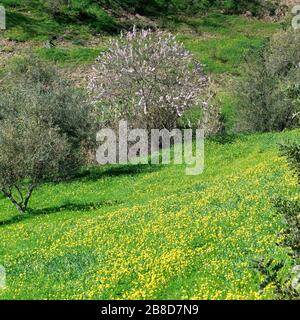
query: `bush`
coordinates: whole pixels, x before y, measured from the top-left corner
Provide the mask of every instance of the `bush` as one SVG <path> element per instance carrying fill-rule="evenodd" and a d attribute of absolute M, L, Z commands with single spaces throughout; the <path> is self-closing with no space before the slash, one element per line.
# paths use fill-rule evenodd
<path fill-rule="evenodd" d="M 6 86 L 1 88 L 0 103 L 0 188 L 3 194 L 12 201 L 20 212 L 25 212 L 33 190 L 45 181 L 71 177 L 78 169 L 83 162 L 82 152 L 83 148 L 83 142 L 89 141 L 91 128 L 90 119 L 90 110 L 85 97 L 82 93 L 72 87 L 68 81 L 62 79 L 55 68 L 43 64 L 35 59 L 31 58 L 18 63 L 3 81 Z"/>
<path fill-rule="evenodd" d="M 181 12 L 186 12 L 192 9 L 199 9 L 204 2 L 206 7 L 210 3 L 215 1 L 197 0 L 199 1 L 187 0 L 150 0 L 146 1 L 140 0 L 124 0 L 120 1 L 108 0 L 98 0 L 99 4 L 111 9 L 122 9 L 130 12 L 148 16 L 158 16 L 164 14 L 173 14 Z"/>
<path fill-rule="evenodd" d="M 67 10 L 70 5 L 70 1 L 68 0 L 45 0 L 44 3 L 45 7 L 50 14 L 54 16 L 58 16 L 61 15 Z"/>
<path fill-rule="evenodd" d="M 281 145 L 281 154 L 287 158 L 291 168 L 296 175 L 297 175 L 299 183 L 300 185 L 300 144 L 298 143 L 294 143 L 290 144 L 287 144 Z"/>
<path fill-rule="evenodd" d="M 278 198 L 275 202 L 275 206 L 279 214 L 283 217 L 285 224 L 284 230 L 280 236 L 281 240 L 279 244 L 280 245 L 291 249 L 294 266 L 290 273 L 282 275 L 281 270 L 285 267 L 285 262 L 280 262 L 274 265 L 273 260 L 265 261 L 263 260 L 258 262 L 257 267 L 259 271 L 264 277 L 264 281 L 261 286 L 262 291 L 270 284 L 275 287 L 275 295 L 277 299 L 294 299 L 299 300 L 300 296 L 300 201 L 290 200 L 283 198 Z M 280 146 L 280 151 L 281 155 L 286 157 L 292 169 L 296 174 L 300 182 L 300 144 L 295 143 L 291 144 L 288 143 Z"/>
<path fill-rule="evenodd" d="M 252 14 L 256 16 L 260 16 L 264 11 L 269 11 L 267 12 L 273 11 L 273 6 L 271 1 L 257 0 L 238 0 L 240 1 L 234 0 L 222 0 L 218 1 L 218 8 L 224 8 L 227 13 L 236 14 L 241 14 L 247 12 L 247 11 L 252 13 Z"/>
<path fill-rule="evenodd" d="M 264 5 L 265 1 L 261 0 L 243 0 L 239 1 L 233 0 L 150 0 L 146 1 L 140 0 L 124 0 L 120 1 L 106 0 L 98 0 L 99 4 L 112 8 L 116 8 L 120 7 L 131 12 L 145 15 L 156 16 L 164 14 L 165 15 L 184 13 L 190 13 L 194 14 L 200 11 L 206 11 L 212 8 L 222 9 L 230 13 L 243 13 L 246 11 L 250 11 L 254 14 L 259 14 Z"/>
<path fill-rule="evenodd" d="M 299 63 L 300 59 L 300 32 L 296 31 L 286 31 L 275 35 L 270 41 L 259 53 L 251 55 L 244 67 L 241 78 L 236 89 L 238 95 L 239 101 L 236 114 L 238 130 L 251 131 L 280 131 L 289 128 L 297 127 L 299 124 L 299 118 L 300 104 L 299 95 L 300 89 L 299 85 L 300 75 Z"/>
<path fill-rule="evenodd" d="M 202 66 L 193 60 L 192 55 L 184 49 L 183 45 L 177 42 L 174 36 L 158 31 L 143 30 L 139 31 L 128 32 L 112 42 L 109 50 L 101 55 L 91 74 L 89 86 L 94 103 L 98 106 L 97 110 L 99 119 L 105 126 L 114 124 L 121 119 L 128 120 L 131 125 L 136 128 L 159 129 L 164 128 L 171 129 L 176 127 L 177 121 L 187 110 L 195 105 L 207 82 L 202 70 Z"/>

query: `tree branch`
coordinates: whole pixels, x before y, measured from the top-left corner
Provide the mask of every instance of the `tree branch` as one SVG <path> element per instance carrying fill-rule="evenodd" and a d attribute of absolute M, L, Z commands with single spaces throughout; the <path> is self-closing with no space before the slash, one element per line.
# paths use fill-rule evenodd
<path fill-rule="evenodd" d="M 6 190 L 2 188 L 1 190 L 4 195 L 14 204 L 18 211 L 22 214 L 26 213 L 25 212 L 23 209 L 22 204 L 18 203 L 14 198 L 10 190 L 8 193 Z"/>
<path fill-rule="evenodd" d="M 24 203 L 23 207 L 25 212 L 27 209 L 28 204 L 34 189 L 35 189 L 36 185 L 34 184 L 33 184 L 29 187 L 28 191 L 27 196 L 24 202 Z"/>
<path fill-rule="evenodd" d="M 21 200 L 21 202 L 19 202 L 13 197 L 12 192 L 11 190 L 8 191 L 3 188 L 2 187 L 1 191 L 15 206 L 20 213 L 23 214 L 26 212 L 28 205 L 29 201 L 36 186 L 37 185 L 33 184 L 29 186 L 26 198 L 25 199 L 19 187 L 15 185 L 14 186 L 18 192 L 20 196 Z"/>

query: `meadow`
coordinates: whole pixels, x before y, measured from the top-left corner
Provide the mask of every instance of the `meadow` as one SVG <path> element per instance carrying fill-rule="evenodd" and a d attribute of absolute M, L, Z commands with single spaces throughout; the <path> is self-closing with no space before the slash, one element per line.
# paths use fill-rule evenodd
<path fill-rule="evenodd" d="M 111 166 L 90 168 L 83 171 L 80 177 L 67 183 L 44 185 L 32 199 L 30 213 L 22 218 L 16 214 L 10 203 L 2 198 L 0 219 L 1 239 L 0 262 L 7 267 L 8 288 L 0 291 L 0 299 L 270 299 L 274 296 L 271 286 L 261 295 L 259 291 L 261 276 L 253 266 L 253 261 L 261 257 L 274 257 L 276 262 L 283 258 L 289 266 L 288 250 L 277 246 L 278 234 L 283 228 L 282 220 L 276 213 L 271 198 L 278 196 L 298 197 L 295 177 L 291 175 L 285 160 L 278 156 L 278 143 L 287 139 L 298 140 L 300 132 L 296 130 L 282 134 L 266 134 L 239 137 L 227 145 L 208 140 L 205 149 L 205 173 L 196 177 L 186 176 L 184 166 Z"/>
<path fill-rule="evenodd" d="M 300 140 L 300 129 L 278 133 L 236 134 L 231 133 L 236 102 L 230 84 L 240 77 L 240 67 L 250 52 L 259 50 L 271 35 L 281 28 L 279 23 L 212 11 L 203 16 L 155 17 L 155 24 L 174 33 L 204 66 L 205 73 L 214 81 L 217 100 L 224 118 L 226 136 L 207 138 L 205 142 L 205 169 L 203 175 L 187 176 L 183 165 L 130 165 L 92 166 L 83 168 L 76 178 L 65 182 L 44 184 L 33 195 L 28 213 L 20 215 L 6 198 L 0 194 L 0 265 L 6 266 L 7 286 L 0 290 L 0 299 L 250 299 L 274 299 L 274 287 L 268 286 L 263 292 L 259 290 L 264 277 L 255 268 L 256 259 L 274 259 L 273 263 L 285 260 L 285 267 L 280 271 L 287 274 L 293 263 L 288 249 L 277 245 L 285 225 L 274 207 L 274 197 L 285 196 L 294 200 L 299 199 L 299 188 L 285 158 L 279 156 L 279 142 Z M 21 1 L 4 0 L 8 10 L 8 29 L 0 34 L 1 55 L 0 65 L 15 64 L 22 55 L 31 50 L 43 61 L 55 64 L 79 83 L 86 85 L 85 78 L 99 53 L 108 49 L 108 40 L 115 36 L 122 26 L 104 11 L 91 6 L 89 13 L 98 18 L 85 23 L 55 19 L 41 9 L 38 1 L 30 1 L 31 7 L 24 7 Z M 45 46 L 50 40 L 55 43 L 51 48 Z"/>

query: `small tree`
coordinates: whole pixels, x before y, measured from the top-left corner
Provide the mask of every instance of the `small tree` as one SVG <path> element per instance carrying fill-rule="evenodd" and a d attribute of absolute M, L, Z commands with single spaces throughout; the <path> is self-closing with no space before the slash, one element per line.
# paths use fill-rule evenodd
<path fill-rule="evenodd" d="M 281 145 L 281 154 L 286 157 L 289 163 L 291 168 L 297 176 L 299 184 L 300 184 L 300 144 L 298 143 L 289 143 Z"/>
<path fill-rule="evenodd" d="M 274 288 L 274 292 L 276 299 L 284 300 L 299 300 L 300 296 L 300 214 L 300 204 L 299 200 L 290 200 L 284 197 L 276 198 L 275 204 L 277 211 L 283 219 L 284 225 L 285 225 L 284 229 L 280 234 L 280 240 L 277 244 L 290 249 L 290 251 L 294 266 L 290 271 L 282 272 L 285 267 L 284 261 L 277 262 L 273 259 L 269 260 L 263 259 L 256 262 L 256 267 L 264 277 L 264 280 L 261 285 L 261 289 L 264 290 L 270 283 Z M 291 168 L 298 178 L 298 183 L 300 183 L 300 143 L 286 143 L 281 145 L 280 146 L 280 154 L 287 158 Z"/>
<path fill-rule="evenodd" d="M 47 179 L 59 177 L 60 171 L 60 164 L 69 153 L 70 147 L 65 139 L 55 129 L 51 128 L 42 127 L 32 119 L 29 120 L 24 118 L 13 121 L 6 121 L 1 123 L 0 132 L 0 147 L 1 151 L 0 158 L 0 187 L 3 194 L 15 205 L 19 212 L 23 213 L 27 210 L 28 203 L 34 189 Z"/>
<path fill-rule="evenodd" d="M 71 1 L 69 0 L 47 0 L 43 2 L 46 9 L 50 14 L 54 16 L 58 16 L 62 14 L 66 9 L 70 7 Z"/>
<path fill-rule="evenodd" d="M 235 89 L 239 99 L 236 110 L 237 129 L 243 131 L 281 131 L 287 128 L 291 128 L 299 126 L 300 122 L 299 114 L 300 110 L 299 91 L 300 70 L 299 66 L 300 56 L 300 33 L 298 29 L 295 31 L 283 31 L 275 34 L 260 52 L 249 56 L 248 60 L 242 71 L 242 75 L 239 80 Z"/>
<path fill-rule="evenodd" d="M 1 87 L 0 102 L 0 190 L 17 208 L 23 214 L 28 207 L 28 203 L 34 189 L 44 182 L 70 177 L 76 172 L 83 162 L 82 150 L 84 142 L 89 140 L 89 135 L 91 128 L 89 116 L 90 112 L 89 106 L 86 104 L 84 95 L 72 87 L 68 81 L 61 79 L 56 69 L 45 65 L 35 59 L 23 61 L 9 73 L 9 78 L 3 80 L 5 87 Z"/>
<path fill-rule="evenodd" d="M 198 100 L 207 81 L 200 64 L 195 62 L 191 54 L 184 48 L 182 44 L 177 42 L 174 36 L 160 31 L 143 30 L 137 31 L 134 27 L 133 31 L 123 34 L 116 40 L 112 40 L 109 50 L 98 57 L 97 62 L 91 73 L 89 84 L 93 101 L 97 106 L 96 110 L 99 120 L 106 125 L 113 126 L 114 123 L 122 118 L 128 120 L 131 125 L 136 128 L 159 129 L 164 128 L 171 129 L 175 127 L 178 120 L 186 110 L 197 104 Z"/>

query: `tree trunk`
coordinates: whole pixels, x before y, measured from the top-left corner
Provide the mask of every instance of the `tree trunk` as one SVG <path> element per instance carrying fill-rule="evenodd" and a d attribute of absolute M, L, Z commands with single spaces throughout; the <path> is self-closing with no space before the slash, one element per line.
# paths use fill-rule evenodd
<path fill-rule="evenodd" d="M 26 209 L 23 208 L 23 207 L 16 203 L 15 204 L 14 202 L 15 206 L 19 212 L 19 213 L 23 215 L 24 214 L 25 214 Z"/>
<path fill-rule="evenodd" d="M 28 189 L 27 197 L 23 200 L 24 199 L 22 194 L 20 190 L 17 186 L 15 186 L 16 190 L 18 190 L 19 193 L 21 198 L 21 200 L 19 203 L 13 196 L 11 190 L 9 191 L 4 190 L 6 189 L 1 189 L 2 193 L 13 203 L 20 214 L 25 214 L 26 211 L 28 206 L 29 201 L 31 197 L 33 191 L 35 187 L 35 185 L 31 185 Z"/>
<path fill-rule="evenodd" d="M 17 202 L 13 197 L 11 193 L 7 192 L 4 190 L 1 191 L 5 194 L 5 195 L 15 206 L 19 212 L 19 213 L 23 214 L 25 213 L 25 209 L 24 211 L 22 204 Z"/>

